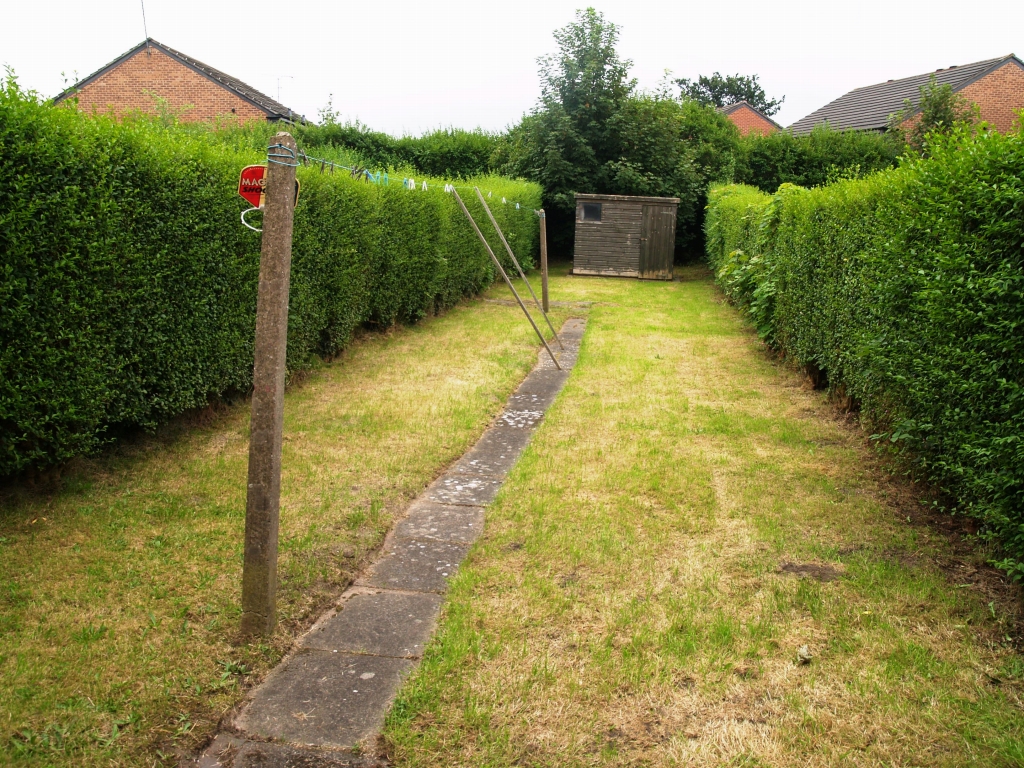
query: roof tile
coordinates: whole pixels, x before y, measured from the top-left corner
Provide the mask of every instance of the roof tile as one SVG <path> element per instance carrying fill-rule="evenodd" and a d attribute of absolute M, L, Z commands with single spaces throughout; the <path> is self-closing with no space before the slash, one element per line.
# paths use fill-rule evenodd
<path fill-rule="evenodd" d="M 901 110 L 907 98 L 916 106 L 920 96 L 920 89 L 934 75 L 937 83 L 951 85 L 954 91 L 958 91 L 1002 64 L 1012 60 L 1024 65 L 1015 55 L 1010 55 L 1002 57 L 944 69 L 915 76 L 864 87 L 853 90 L 794 123 L 788 129 L 795 135 L 808 135 L 816 125 L 827 123 L 832 129 L 882 130 L 886 128 L 889 116 Z"/>

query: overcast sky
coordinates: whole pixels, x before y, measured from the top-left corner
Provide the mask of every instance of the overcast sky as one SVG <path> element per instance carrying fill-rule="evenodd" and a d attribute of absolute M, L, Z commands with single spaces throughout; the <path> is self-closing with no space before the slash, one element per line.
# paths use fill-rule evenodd
<path fill-rule="evenodd" d="M 536 58 L 555 49 L 552 31 L 568 23 L 582 3 L 575 0 L 456 2 L 278 0 L 145 0 L 149 34 L 155 39 L 234 76 L 314 119 L 333 93 L 333 105 L 342 116 L 391 133 L 416 133 L 442 126 L 499 130 L 514 122 L 534 106 L 539 93 Z M 654 0 L 604 0 L 594 6 L 621 28 L 620 55 L 633 60 L 633 74 L 643 88 L 654 89 L 668 69 L 678 78 L 715 72 L 759 75 L 768 96 L 786 98 L 776 120 L 785 126 L 855 87 L 1008 54 L 1024 55 L 1024 1 L 994 0 L 979 6 L 938 2 L 862 0 L 855 2 L 773 0 L 729 0 L 725 2 L 658 2 Z M 140 0 L 5 0 L 0 36 L 0 61 L 14 69 L 23 85 L 50 97 L 63 89 L 62 75 L 85 77 L 144 39 Z"/>

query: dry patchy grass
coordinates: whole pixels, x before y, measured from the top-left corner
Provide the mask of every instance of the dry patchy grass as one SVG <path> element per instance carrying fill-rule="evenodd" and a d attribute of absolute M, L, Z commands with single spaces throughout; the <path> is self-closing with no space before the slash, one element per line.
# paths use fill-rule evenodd
<path fill-rule="evenodd" d="M 577 368 L 487 516 L 487 530 L 452 584 L 440 627 L 420 668 L 401 693 L 385 727 L 389 755 L 400 766 L 648 766 L 1017 765 L 1024 761 L 1024 718 L 1021 711 L 1023 664 L 1007 635 L 1014 592 L 1002 590 L 1002 603 L 941 565 L 955 562 L 972 573 L 983 568 L 983 555 L 957 555 L 947 535 L 923 524 L 911 524 L 866 440 L 793 372 L 770 360 L 705 274 L 692 269 L 673 284 L 561 276 L 551 294 L 561 300 L 593 303 Z M 811 659 L 801 664 L 797 652 L 805 645 Z"/>
<path fill-rule="evenodd" d="M 297 633 L 350 582 L 369 552 L 377 548 L 396 513 L 480 434 L 536 359 L 536 342 L 517 309 L 477 300 L 416 326 L 362 337 L 339 359 L 316 370 L 289 389 L 286 405 L 280 556 L 279 631 L 265 643 L 239 644 L 237 632 L 248 435 L 248 406 L 243 403 L 170 426 L 155 436 L 127 441 L 103 457 L 71 467 L 57 487 L 35 489 L 13 484 L 0 493 L 0 763 L 21 765 L 140 766 L 170 761 L 207 740 L 224 713 L 284 654 Z"/>

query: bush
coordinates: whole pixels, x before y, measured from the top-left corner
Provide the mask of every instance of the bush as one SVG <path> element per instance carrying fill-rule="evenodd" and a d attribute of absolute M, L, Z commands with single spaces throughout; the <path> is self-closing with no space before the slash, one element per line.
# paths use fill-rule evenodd
<path fill-rule="evenodd" d="M 774 192 L 781 184 L 788 183 L 807 187 L 820 186 L 844 178 L 862 177 L 874 172 L 894 167 L 903 147 L 901 143 L 886 135 L 864 131 L 835 131 L 822 124 L 805 136 L 794 136 L 787 131 L 779 131 L 763 136 L 756 133 L 749 134 L 740 141 L 737 156 L 735 181 L 756 187 L 765 192 Z"/>
<path fill-rule="evenodd" d="M 439 129 L 418 137 L 407 136 L 396 138 L 382 132 L 373 131 L 358 123 L 339 124 L 336 120 L 336 116 L 327 111 L 329 120 L 322 125 L 296 126 L 297 137 L 301 144 L 308 149 L 335 148 L 351 152 L 364 164 L 374 169 L 409 169 L 425 175 L 450 179 L 467 179 L 488 174 L 492 170 L 491 159 L 499 143 L 499 137 L 479 130 Z"/>
<path fill-rule="evenodd" d="M 238 222 L 245 202 L 235 194 L 240 167 L 264 159 L 244 147 L 268 127 L 219 134 L 195 129 L 181 130 L 148 121 L 115 122 L 41 104 L 10 79 L 0 89 L 0 292 L 0 476 L 49 465 L 96 450 L 122 427 L 151 427 L 216 395 L 250 389 L 260 238 Z M 298 169 L 303 191 L 296 211 L 288 339 L 289 371 L 306 367 L 316 355 L 336 355 L 361 323 L 413 322 L 487 286 L 495 277 L 489 258 L 441 181 L 424 191 L 376 185 L 312 168 Z M 479 184 L 522 205 L 491 205 L 518 255 L 530 264 L 537 247 L 539 187 L 486 177 Z M 462 194 L 487 233 L 475 195 Z M 503 253 L 494 230 L 488 236 L 496 253 Z"/>
<path fill-rule="evenodd" d="M 711 192 L 707 222 L 707 256 L 727 294 L 753 314 L 762 337 L 860 405 L 865 423 L 951 498 L 959 511 L 982 520 L 986 534 L 1001 543 L 1006 555 L 1000 564 L 1017 578 L 1024 576 L 1024 180 L 1024 136 L 960 131 L 949 137 L 931 137 L 931 159 L 908 159 L 897 169 L 812 190 L 784 186 L 773 196 L 745 187 L 722 187 Z"/>
<path fill-rule="evenodd" d="M 574 233 L 577 192 L 639 196 L 677 197 L 676 260 L 681 263 L 699 257 L 706 193 L 711 183 L 732 178 L 738 131 L 726 116 L 712 108 L 690 101 L 681 102 L 661 95 L 640 94 L 623 99 L 612 116 L 601 127 L 607 141 L 614 143 L 604 156 L 597 154 L 558 103 L 527 117 L 511 131 L 506 143 L 504 172 L 536 181 L 544 186 L 549 236 L 556 249 L 570 251 Z"/>

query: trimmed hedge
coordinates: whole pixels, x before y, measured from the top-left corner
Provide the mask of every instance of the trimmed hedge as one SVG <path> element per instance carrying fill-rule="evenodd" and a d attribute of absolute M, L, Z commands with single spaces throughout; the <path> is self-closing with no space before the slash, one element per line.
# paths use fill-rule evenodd
<path fill-rule="evenodd" d="M 499 136 L 478 130 L 470 131 L 452 128 L 435 130 L 418 137 L 407 136 L 393 137 L 385 133 L 372 130 L 358 123 L 341 124 L 336 121 L 336 115 L 327 115 L 331 119 L 320 125 L 296 126 L 296 137 L 300 144 L 315 153 L 314 148 L 332 148 L 353 152 L 364 163 L 375 169 L 413 168 L 419 173 L 436 177 L 470 179 L 492 171 L 491 158 L 499 144 Z"/>
<path fill-rule="evenodd" d="M 240 225 L 239 214 L 247 205 L 235 192 L 240 168 L 266 157 L 229 147 L 216 134 L 170 128 L 150 121 L 117 122 L 43 104 L 9 80 L 0 89 L 0 403 L 0 477 L 28 468 L 42 468 L 95 450 L 125 426 L 150 428 L 185 410 L 205 405 L 213 395 L 250 389 L 260 236 Z M 442 182 L 425 191 L 376 185 L 300 167 L 302 193 L 296 212 L 288 339 L 288 370 L 302 369 L 315 357 L 337 354 L 359 325 L 417 321 L 487 287 L 495 277 L 489 258 Z M 537 248 L 539 186 L 487 177 L 476 183 L 522 204 L 491 206 L 519 256 L 531 263 Z M 462 194 L 475 216 L 484 217 L 473 194 Z M 494 232 L 487 234 L 496 253 L 504 253 Z"/>
<path fill-rule="evenodd" d="M 743 186 L 720 187 L 711 193 L 706 226 L 708 259 L 727 295 L 750 313 L 762 337 L 860 406 L 865 420 L 956 502 L 956 510 L 981 519 L 986 534 L 999 542 L 1007 555 L 999 564 L 1018 579 L 1024 577 L 1024 135 L 959 133 L 947 138 L 932 137 L 930 159 L 907 160 L 897 169 L 812 190 L 784 184 L 774 196 Z"/>
<path fill-rule="evenodd" d="M 796 136 L 787 131 L 778 131 L 765 135 L 753 132 L 741 139 L 737 148 L 736 167 L 733 181 L 753 186 L 766 192 L 774 192 L 781 184 L 788 183 L 809 187 L 824 185 L 841 179 L 858 178 L 877 171 L 893 168 L 903 148 L 902 143 L 885 134 L 857 130 L 835 131 L 824 125 L 818 125 L 808 135 Z"/>

